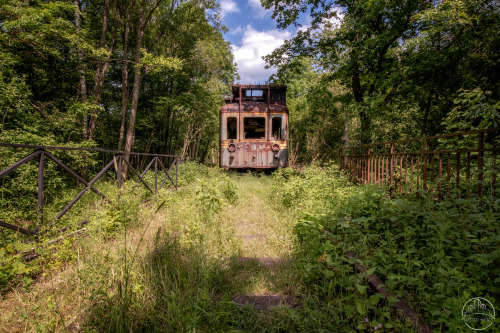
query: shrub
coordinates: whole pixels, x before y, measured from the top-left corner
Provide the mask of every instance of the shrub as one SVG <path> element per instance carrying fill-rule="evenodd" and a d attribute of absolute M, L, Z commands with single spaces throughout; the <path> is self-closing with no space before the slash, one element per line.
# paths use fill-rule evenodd
<path fill-rule="evenodd" d="M 389 199 L 385 190 L 372 185 L 354 185 L 336 175 L 333 168 L 325 167 L 306 169 L 302 174 L 286 178 L 278 173 L 276 187 L 283 207 L 296 207 L 301 217 L 294 229 L 298 240 L 298 256 L 309 283 L 307 287 L 318 291 L 325 299 L 342 297 L 345 302 L 343 308 L 349 321 L 348 327 L 364 326 L 364 318 L 370 317 L 394 327 L 405 324 L 394 320 L 389 308 L 383 308 L 395 300 L 388 299 L 382 302 L 380 295 L 368 293 L 365 279 L 353 273 L 352 260 L 347 257 L 346 252 L 355 253 L 364 265 L 383 279 L 387 287 L 398 294 L 424 316 L 425 320 L 434 326 L 450 331 L 461 330 L 463 322 L 450 320 L 451 313 L 460 318 L 462 306 L 472 295 L 481 296 L 491 300 L 499 299 L 500 267 L 494 263 L 500 261 L 500 227 L 497 222 L 500 218 L 500 209 L 496 198 L 485 196 L 480 200 L 473 196 L 467 199 L 455 199 L 439 202 L 429 196 L 409 196 L 399 195 L 393 199 Z"/>

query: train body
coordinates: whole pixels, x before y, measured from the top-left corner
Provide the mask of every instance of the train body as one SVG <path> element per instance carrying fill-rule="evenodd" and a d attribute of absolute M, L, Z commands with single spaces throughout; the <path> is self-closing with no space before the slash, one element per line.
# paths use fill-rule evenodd
<path fill-rule="evenodd" d="M 269 169 L 288 166 L 289 133 L 288 128 L 288 110 L 286 106 L 286 86 L 280 85 L 244 85 L 234 84 L 232 88 L 232 96 L 225 99 L 226 103 L 220 110 L 220 157 L 219 166 L 226 169 L 248 168 Z"/>

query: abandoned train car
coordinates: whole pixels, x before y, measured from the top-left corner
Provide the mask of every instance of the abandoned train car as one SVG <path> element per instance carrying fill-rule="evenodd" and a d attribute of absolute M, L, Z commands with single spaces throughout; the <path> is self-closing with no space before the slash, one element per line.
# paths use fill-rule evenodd
<path fill-rule="evenodd" d="M 288 166 L 288 110 L 286 106 L 286 86 L 280 85 L 247 85 L 233 84 L 232 89 L 232 96 L 225 99 L 226 104 L 220 108 L 220 157 L 219 166 L 226 169 L 248 168 L 269 169 Z"/>

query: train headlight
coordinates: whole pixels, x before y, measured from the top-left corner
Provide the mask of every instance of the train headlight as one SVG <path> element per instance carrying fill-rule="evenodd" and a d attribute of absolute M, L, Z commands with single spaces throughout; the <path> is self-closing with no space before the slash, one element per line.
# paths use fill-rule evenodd
<path fill-rule="evenodd" d="M 280 147 L 279 144 L 273 144 L 272 148 L 273 152 L 278 152 L 280 151 Z"/>
<path fill-rule="evenodd" d="M 234 143 L 230 143 L 228 146 L 228 151 L 231 153 L 235 152 L 236 148 L 236 145 Z"/>

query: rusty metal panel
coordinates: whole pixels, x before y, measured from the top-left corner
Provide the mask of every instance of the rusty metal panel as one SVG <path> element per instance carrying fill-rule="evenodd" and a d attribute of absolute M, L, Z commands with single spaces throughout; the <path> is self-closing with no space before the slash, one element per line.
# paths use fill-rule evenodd
<path fill-rule="evenodd" d="M 259 140 L 261 141 L 243 142 L 233 142 L 227 141 L 222 143 L 221 148 L 221 167 L 228 168 L 275 168 L 287 166 L 288 156 L 288 146 L 284 143 L 279 143 L 275 141 Z M 279 151 L 273 151 L 272 149 L 277 143 L 280 147 Z"/>
<path fill-rule="evenodd" d="M 288 111 L 281 94 L 285 94 L 287 87 L 276 85 L 232 85 L 233 97 L 225 99 L 227 104 L 221 107 L 220 112 L 220 167 L 227 168 L 275 168 L 288 166 Z M 228 121 L 230 117 L 237 117 L 237 137 L 229 139 L 227 135 L 228 127 Z M 280 135 L 273 134 L 273 118 L 281 118 L 281 128 L 277 131 Z M 262 95 L 256 96 L 252 93 L 246 93 L 250 89 L 262 90 Z M 251 118 L 264 118 L 264 120 L 256 119 L 252 123 Z M 273 95 L 280 98 L 273 99 Z M 254 137 L 245 137 L 250 135 Z"/>

